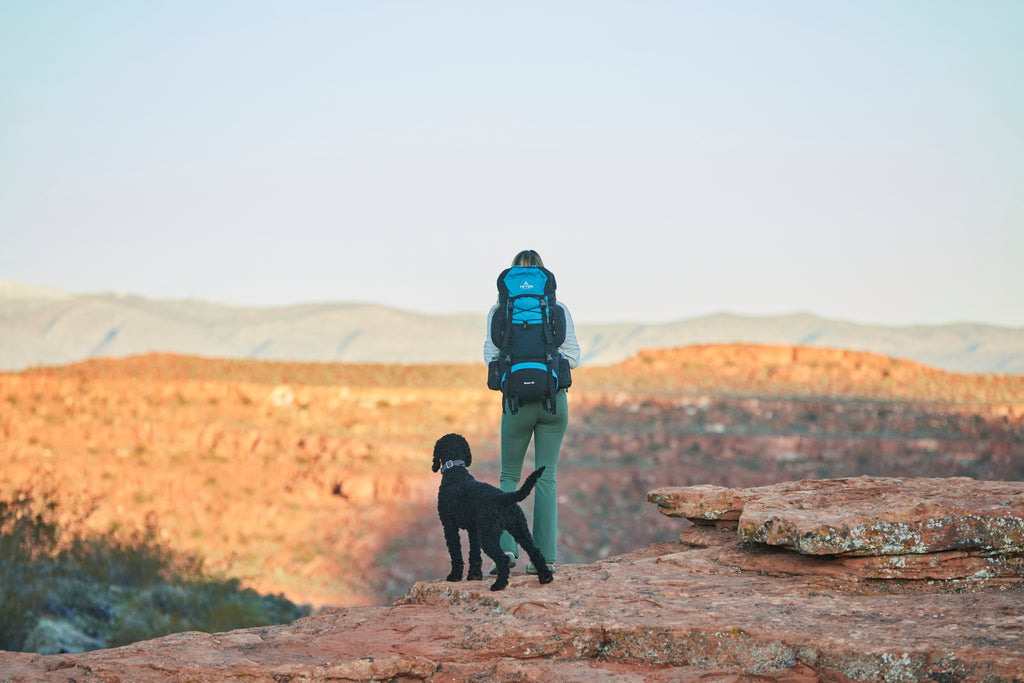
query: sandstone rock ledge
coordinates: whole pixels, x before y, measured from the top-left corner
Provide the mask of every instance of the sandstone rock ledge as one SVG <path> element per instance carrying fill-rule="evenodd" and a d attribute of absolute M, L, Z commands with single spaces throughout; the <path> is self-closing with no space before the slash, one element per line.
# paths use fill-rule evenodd
<path fill-rule="evenodd" d="M 790 683 L 872 681 L 1024 681 L 1024 590 L 1019 576 L 939 580 L 873 579 L 829 561 L 836 558 L 802 556 L 790 550 L 743 542 L 730 527 L 709 524 L 682 529 L 681 543 L 664 543 L 588 565 L 560 565 L 554 583 L 541 587 L 535 578 L 516 571 L 507 591 L 490 593 L 487 582 L 450 583 L 438 580 L 417 583 L 392 606 L 336 609 L 286 625 L 215 634 L 182 633 L 121 648 L 71 655 L 0 654 L 0 681 L 358 681 L 381 680 L 474 681 L 782 681 Z"/>
<path fill-rule="evenodd" d="M 734 555 L 735 564 L 750 569 L 767 546 L 795 551 L 775 556 L 775 565 L 781 573 L 842 573 L 851 579 L 979 579 L 1024 577 L 1024 482 L 982 482 L 963 477 L 946 479 L 926 478 L 902 479 L 864 476 L 853 478 L 791 482 L 755 488 L 733 489 L 713 486 L 667 487 L 648 492 L 648 498 L 667 516 L 684 517 L 696 525 L 736 531 L 750 553 Z M 679 539 L 687 543 L 686 533 Z"/>

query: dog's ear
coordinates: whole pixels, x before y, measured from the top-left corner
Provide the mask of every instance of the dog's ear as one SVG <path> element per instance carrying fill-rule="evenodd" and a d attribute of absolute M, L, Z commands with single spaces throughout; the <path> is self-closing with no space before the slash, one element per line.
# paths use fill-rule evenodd
<path fill-rule="evenodd" d="M 446 437 L 442 437 L 435 442 L 433 450 L 433 456 L 432 471 L 437 472 L 440 468 L 442 460 L 440 453 L 444 448 L 443 442 L 445 441 Z"/>

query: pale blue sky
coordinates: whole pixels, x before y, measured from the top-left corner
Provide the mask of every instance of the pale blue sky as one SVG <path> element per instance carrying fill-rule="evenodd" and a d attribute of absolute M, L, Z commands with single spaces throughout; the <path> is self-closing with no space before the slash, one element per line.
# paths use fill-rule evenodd
<path fill-rule="evenodd" d="M 269 305 L 314 301 L 374 301 L 418 312 L 484 312 L 493 300 L 496 274 L 523 247 L 540 250 L 577 322 L 668 321 L 722 311 L 761 315 L 801 311 L 866 323 L 902 324 L 970 321 L 1024 327 L 1024 3 L 1017 0 L 806 2 L 187 2 L 0 0 L 0 279 L 81 292 L 122 291 L 146 296 Z"/>

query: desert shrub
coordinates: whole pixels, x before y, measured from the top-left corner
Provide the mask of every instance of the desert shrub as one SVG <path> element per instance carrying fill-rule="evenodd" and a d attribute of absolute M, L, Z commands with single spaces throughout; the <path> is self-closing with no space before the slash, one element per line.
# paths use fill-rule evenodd
<path fill-rule="evenodd" d="M 206 572 L 200 559 L 173 552 L 159 542 L 155 521 L 150 518 L 142 530 L 120 530 L 97 536 L 69 532 L 57 522 L 57 504 L 52 494 L 20 491 L 0 505 L 0 649 L 46 653 L 111 647 L 185 630 L 215 632 L 287 622 L 304 615 L 305 611 L 281 596 L 266 596 L 242 587 L 238 580 Z"/>
<path fill-rule="evenodd" d="M 26 639 L 28 625 L 37 619 L 47 600 L 47 588 L 52 582 L 56 567 L 52 559 L 59 533 L 59 527 L 55 520 L 56 503 L 45 496 L 38 500 L 19 490 L 10 500 L 0 501 L 0 561 L 0 650 L 19 650 Z"/>
<path fill-rule="evenodd" d="M 205 578 L 201 580 L 188 579 L 156 584 L 147 589 L 135 592 L 124 604 L 116 620 L 111 636 L 112 642 L 129 643 L 175 632 L 190 631 L 221 632 L 243 627 L 261 626 L 290 621 L 304 615 L 303 611 L 281 596 L 262 595 L 250 589 L 242 589 L 236 579 Z"/>

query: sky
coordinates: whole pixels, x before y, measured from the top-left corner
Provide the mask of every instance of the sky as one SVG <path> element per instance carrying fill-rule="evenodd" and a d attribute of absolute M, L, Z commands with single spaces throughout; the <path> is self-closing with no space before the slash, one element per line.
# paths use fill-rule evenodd
<path fill-rule="evenodd" d="M 833 319 L 888 325 L 976 322 L 1024 328 L 1024 2 L 1009 0 L 718 1 L 464 2 L 226 1 L 0 0 L 0 279 L 80 293 L 120 292 L 148 297 L 266 306 L 311 302 L 367 302 L 425 313 L 484 313 L 496 298 L 496 276 L 522 248 L 540 252 L 576 322 L 665 322 L 724 312 L 755 316 L 807 312 Z"/>

